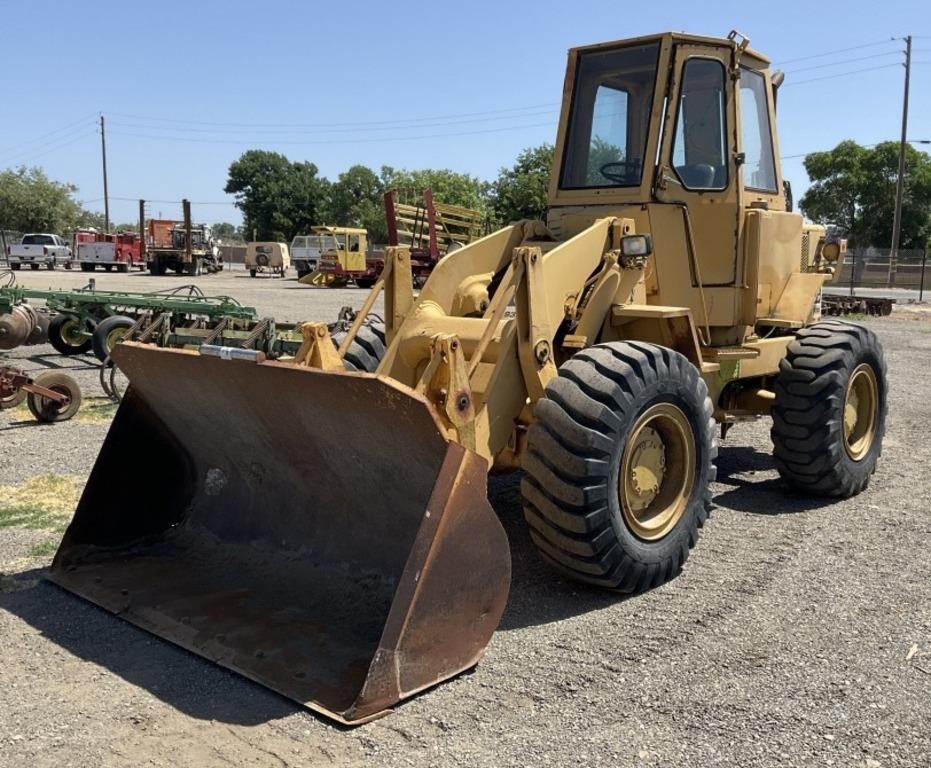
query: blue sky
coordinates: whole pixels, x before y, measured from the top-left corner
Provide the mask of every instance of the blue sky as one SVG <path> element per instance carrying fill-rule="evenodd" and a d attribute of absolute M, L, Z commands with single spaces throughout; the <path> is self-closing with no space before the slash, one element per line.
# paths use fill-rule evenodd
<path fill-rule="evenodd" d="M 98 114 L 106 116 L 111 219 L 134 221 L 139 196 L 152 201 L 150 213 L 178 216 L 182 196 L 194 201 L 197 221 L 241 221 L 224 191 L 228 165 L 248 148 L 263 148 L 317 163 L 323 175 L 333 179 L 349 166 L 444 167 L 490 179 L 523 148 L 553 140 L 568 47 L 672 29 L 722 37 L 736 27 L 788 74 L 778 102 L 784 172 L 798 193 L 808 185 L 800 155 L 851 138 L 865 144 L 899 138 L 903 82 L 903 44 L 889 38 L 914 35 L 909 138 L 931 138 L 931 3 L 884 1 L 747 3 L 673 2 L 640 4 L 594 0 L 515 2 L 477 0 L 464 4 L 394 0 L 390 2 L 211 2 L 30 2 L 4 3 L 1 80 L 4 97 L 0 123 L 0 166 L 41 165 L 51 177 L 76 184 L 88 208 L 103 210 Z"/>

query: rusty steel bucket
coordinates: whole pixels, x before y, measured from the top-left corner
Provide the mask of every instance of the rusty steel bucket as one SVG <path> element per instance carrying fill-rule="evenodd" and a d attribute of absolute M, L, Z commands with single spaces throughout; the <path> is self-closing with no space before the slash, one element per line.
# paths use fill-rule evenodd
<path fill-rule="evenodd" d="M 341 722 L 358 724 L 379 716 L 401 700 L 475 665 L 499 622 L 510 586 L 510 556 L 505 534 L 487 499 L 486 461 L 445 437 L 430 403 L 407 387 L 370 374 L 321 372 L 284 363 L 223 360 L 194 353 L 123 342 L 112 355 L 130 383 L 50 571 L 50 580 L 139 626 Z"/>

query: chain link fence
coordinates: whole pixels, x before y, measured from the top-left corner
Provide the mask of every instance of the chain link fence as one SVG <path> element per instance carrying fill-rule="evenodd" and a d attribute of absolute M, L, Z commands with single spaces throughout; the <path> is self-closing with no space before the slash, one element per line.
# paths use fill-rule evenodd
<path fill-rule="evenodd" d="M 925 291 L 931 289 L 931 269 L 928 265 L 928 250 L 900 250 L 894 263 L 890 261 L 890 248 L 867 247 L 848 250 L 838 268 L 839 274 L 833 285 L 857 288 L 898 288 Z"/>

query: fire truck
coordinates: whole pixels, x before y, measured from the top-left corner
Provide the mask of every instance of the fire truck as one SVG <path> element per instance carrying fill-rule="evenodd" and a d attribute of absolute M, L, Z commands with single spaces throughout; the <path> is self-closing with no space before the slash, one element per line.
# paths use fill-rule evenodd
<path fill-rule="evenodd" d="M 141 253 L 141 239 L 139 233 L 131 232 L 105 233 L 94 229 L 81 229 L 74 232 L 72 251 L 72 264 L 79 264 L 82 271 L 94 272 L 99 264 L 108 272 L 115 269 L 120 272 L 128 272 L 134 267 L 145 270 L 145 263 Z"/>

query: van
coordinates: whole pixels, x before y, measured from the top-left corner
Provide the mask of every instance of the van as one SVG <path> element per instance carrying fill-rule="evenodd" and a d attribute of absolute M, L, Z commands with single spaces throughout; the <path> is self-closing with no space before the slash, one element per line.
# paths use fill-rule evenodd
<path fill-rule="evenodd" d="M 290 260 L 288 244 L 279 242 L 251 242 L 247 244 L 245 259 L 245 265 L 252 277 L 256 277 L 258 273 L 269 273 L 284 277 L 290 265 Z"/>

